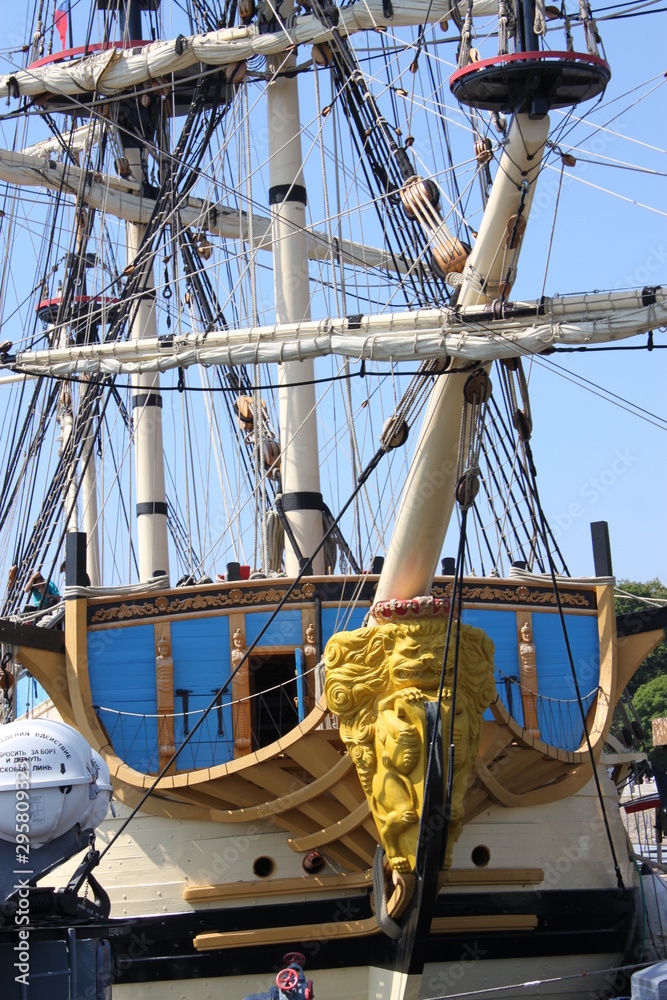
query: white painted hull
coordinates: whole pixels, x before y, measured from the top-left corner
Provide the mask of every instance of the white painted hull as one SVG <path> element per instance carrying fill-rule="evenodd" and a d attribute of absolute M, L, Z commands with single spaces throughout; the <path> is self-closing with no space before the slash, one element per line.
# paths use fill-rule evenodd
<path fill-rule="evenodd" d="M 268 824 L 228 825 L 142 816 L 120 837 L 96 874 L 112 899 L 111 918 L 142 918 L 248 906 L 257 909 L 255 927 L 263 928 L 262 905 L 306 901 L 306 895 L 263 895 L 268 881 L 253 876 L 253 862 L 259 857 L 273 858 L 276 878 L 303 877 L 302 858 L 287 847 L 284 833 Z M 557 902 L 563 892 L 616 892 L 616 877 L 593 782 L 565 801 L 537 808 L 509 809 L 493 806 L 465 827 L 454 851 L 454 869 L 480 873 L 471 860 L 472 849 L 484 844 L 489 850 L 488 879 L 472 884 L 446 887 L 439 898 L 446 903 L 448 893 L 493 902 L 511 912 L 513 893 L 535 901 L 535 913 Z M 613 951 L 576 954 L 565 953 L 521 955 L 508 949 L 509 958 L 494 955 L 489 935 L 470 933 L 462 937 L 446 961 L 427 964 L 418 991 L 419 998 L 477 995 L 483 990 L 493 990 L 489 997 L 592 997 L 615 983 L 616 968 L 628 961 L 641 961 L 630 943 Z M 274 947 L 276 967 L 258 968 L 256 974 L 178 979 L 113 985 L 114 1000 L 208 1000 L 213 997 L 235 1000 L 270 988 L 284 952 L 297 949 L 306 955 L 306 975 L 313 980 L 317 1000 L 378 1000 L 390 1000 L 393 992 L 390 972 L 365 965 L 318 969 L 323 942 L 314 932 Z M 638 886 L 636 870 L 630 860 L 614 787 L 601 767 L 605 803 L 625 886 L 630 892 Z M 193 904 L 182 898 L 185 887 L 240 882 L 255 884 L 253 895 Z M 540 884 L 494 884 L 494 869 L 543 869 L 544 877 Z M 122 807 L 117 819 L 106 824 L 99 833 L 99 841 L 106 842 L 127 811 Z M 141 933 L 128 949 L 128 960 L 141 959 Z M 238 949 L 222 950 L 221 963 L 229 956 L 230 964 L 238 957 Z M 337 899 L 356 893 L 328 893 Z"/>

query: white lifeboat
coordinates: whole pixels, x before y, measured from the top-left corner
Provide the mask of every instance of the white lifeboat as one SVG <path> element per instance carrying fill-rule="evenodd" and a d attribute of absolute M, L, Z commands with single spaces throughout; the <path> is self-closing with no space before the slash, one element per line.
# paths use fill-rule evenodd
<path fill-rule="evenodd" d="M 76 730 L 62 722 L 44 719 L 17 721 L 0 727 L 0 839 L 18 843 L 17 835 L 28 835 L 30 848 L 38 848 L 64 834 L 78 823 L 83 829 L 97 826 L 105 816 L 111 795 L 108 769 L 102 759 Z"/>

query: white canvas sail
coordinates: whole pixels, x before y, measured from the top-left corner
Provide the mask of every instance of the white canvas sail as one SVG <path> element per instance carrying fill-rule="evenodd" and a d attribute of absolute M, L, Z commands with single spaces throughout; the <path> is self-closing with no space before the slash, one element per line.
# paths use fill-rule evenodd
<path fill-rule="evenodd" d="M 513 304 L 520 316 L 493 319 L 488 311 L 473 307 L 458 312 L 454 309 L 427 309 L 346 319 L 325 319 L 252 328 L 212 331 L 205 334 L 142 341 L 138 343 L 121 342 L 20 352 L 10 366 L 21 373 L 64 377 L 76 374 L 112 374 L 162 371 L 194 365 L 272 363 L 333 355 L 356 360 L 391 361 L 417 361 L 448 357 L 479 362 L 545 352 L 551 347 L 611 343 L 658 328 L 667 322 L 667 292 L 661 289 L 579 295 Z"/>
<path fill-rule="evenodd" d="M 45 93 L 72 96 L 85 93 L 112 94 L 130 87 L 150 83 L 159 88 L 169 85 L 163 78 L 194 68 L 199 63 L 221 67 L 249 59 L 256 55 L 267 56 L 281 53 L 294 46 L 320 43 L 328 40 L 332 32 L 313 14 L 296 15 L 290 25 L 275 33 L 260 34 L 254 26 L 223 29 L 201 35 L 183 36 L 178 40 L 149 43 L 136 50 L 114 47 L 72 62 L 51 63 L 0 77 L 0 97 L 20 95 L 33 97 Z M 396 5 L 390 16 L 383 12 L 383 0 L 368 0 L 340 10 L 338 29 L 343 36 L 387 26 L 394 28 L 436 22 L 451 18 L 451 0 L 437 0 L 428 4 L 414 0 Z M 481 16 L 491 15 L 499 9 L 495 0 L 477 0 L 474 5 L 475 12 Z"/>

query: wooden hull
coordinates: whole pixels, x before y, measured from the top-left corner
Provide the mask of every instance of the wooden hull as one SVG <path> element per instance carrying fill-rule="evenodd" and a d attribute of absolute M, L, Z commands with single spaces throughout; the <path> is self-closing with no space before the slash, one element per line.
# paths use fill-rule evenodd
<path fill-rule="evenodd" d="M 590 749 L 586 744 L 551 586 L 542 580 L 528 586 L 511 580 L 468 580 L 464 589 L 464 620 L 485 629 L 495 642 L 498 697 L 485 717 L 483 741 L 465 802 L 466 822 L 481 814 L 493 802 L 511 808 L 560 800 L 580 788 L 591 775 L 591 754 L 598 761 L 620 688 L 628 681 L 630 651 L 619 657 L 615 637 L 612 588 L 566 583 L 560 589 L 579 683 L 586 710 Z M 360 598 L 349 621 L 339 611 L 359 582 L 326 576 L 302 582 L 253 652 L 252 665 L 281 663 L 301 647 L 305 664 L 297 723 L 264 745 L 238 749 L 231 693 L 210 715 L 204 739 L 200 734 L 158 786 L 144 808 L 164 817 L 190 816 L 239 824 L 269 818 L 286 831 L 293 851 L 323 850 L 349 871 L 363 871 L 371 862 L 377 838 L 360 786 L 319 693 L 315 649 L 308 653 L 307 630 L 315 626 L 323 639 L 342 626 L 359 624 L 370 603 L 376 578 L 361 579 Z M 132 806 L 154 782 L 160 761 L 154 651 L 160 635 L 169 637 L 174 660 L 172 699 L 188 687 L 191 727 L 215 690 L 229 677 L 234 649 L 231 637 L 238 628 L 249 646 L 287 590 L 288 581 L 258 581 L 115 598 L 67 601 L 64 656 L 21 648 L 21 658 L 51 697 L 62 718 L 76 726 L 108 761 L 117 797 Z M 519 628 L 529 619 L 535 636 L 541 731 L 525 728 L 517 649 Z M 177 745 L 183 741 L 184 715 L 174 718 Z M 445 595 L 450 585 L 445 579 L 434 582 L 434 595 Z M 246 704 L 253 704 L 252 679 L 246 680 Z"/>
<path fill-rule="evenodd" d="M 380 931 L 374 915 L 371 868 L 378 839 L 358 778 L 318 691 L 314 670 L 300 695 L 313 705 L 300 722 L 265 746 L 231 749 L 227 760 L 167 773 L 96 872 L 112 900 L 111 920 L 93 932 L 111 940 L 115 963 L 114 1000 L 163 1000 L 187 980 L 187 995 L 195 1000 L 216 990 L 231 998 L 268 989 L 285 951 L 303 951 L 320 1000 L 368 996 L 393 963 L 392 944 Z M 464 620 L 485 625 L 495 642 L 499 695 L 485 718 L 482 743 L 466 795 L 464 830 L 454 849 L 453 869 L 442 877 L 428 945 L 421 993 L 424 997 L 512 984 L 534 967 L 536 980 L 572 974 L 569 983 L 520 991 L 522 996 L 595 993 L 597 980 L 580 981 L 578 972 L 598 970 L 601 990 L 610 969 L 631 957 L 636 919 L 635 869 L 629 859 L 615 791 L 603 765 L 599 768 L 612 835 L 627 892 L 621 898 L 591 774 L 591 756 L 571 708 L 550 722 L 562 745 L 546 741 L 550 719 L 540 714 L 541 736 L 524 729 L 518 670 L 511 674 L 521 626 L 529 615 L 536 644 L 538 696 L 569 682 L 562 659 L 554 651 L 560 626 L 549 584 L 475 579 L 466 582 Z M 106 756 L 120 807 L 117 821 L 108 821 L 98 835 L 104 844 L 155 779 L 123 760 L 111 741 L 98 695 L 100 678 L 112 671 L 119 642 L 149 628 L 153 642 L 169 634 L 176 678 L 183 668 L 178 635 L 213 619 L 228 637 L 218 659 L 229 676 L 235 630 L 241 627 L 249 644 L 288 586 L 261 581 L 123 598 L 67 601 L 64 654 L 22 648 L 19 656 L 52 697 L 57 710 Z M 598 763 L 619 691 L 660 632 L 617 646 L 611 588 L 565 583 L 562 597 L 585 702 L 591 755 Z M 335 619 L 350 582 L 314 577 L 295 598 L 282 637 L 300 633 L 305 662 L 309 663 L 308 627 Z M 319 851 L 325 862 L 320 872 L 309 874 L 302 864 L 309 851 Z M 287 642 L 259 643 L 256 655 L 283 656 Z M 363 579 L 359 618 L 369 606 L 375 579 Z M 190 652 L 191 687 L 196 685 L 195 652 Z M 439 580 L 433 592 L 445 595 L 450 581 Z M 117 662 L 115 687 L 125 666 Z M 52 926 L 45 936 L 65 933 Z"/>
<path fill-rule="evenodd" d="M 375 995 L 370 985 L 391 982 L 392 943 L 379 931 L 373 912 L 370 871 L 343 875 L 331 863 L 318 876 L 307 876 L 279 830 L 270 822 L 231 825 L 140 814 L 105 858 L 97 874 L 111 896 L 113 919 L 100 925 L 79 927 L 77 935 L 109 939 L 115 964 L 114 1000 L 165 1000 L 178 992 L 196 1000 L 215 994 L 233 999 L 269 989 L 286 951 L 302 951 L 319 1000 L 337 1000 L 343 992 L 359 1000 Z M 613 787 L 603 767 L 599 768 L 613 836 L 627 890 L 620 896 L 592 781 L 564 802 L 519 809 L 492 805 L 466 826 L 455 848 L 453 870 L 443 878 L 432 924 L 420 997 L 433 997 L 572 975 L 567 981 L 517 990 L 519 996 L 594 996 L 609 983 L 607 970 L 639 957 L 633 953 L 637 900 L 635 871 L 627 855 Z M 128 808 L 120 806 L 118 818 L 108 821 L 99 833 L 99 844 L 107 842 L 123 820 Z M 275 872 L 264 880 L 252 873 L 258 858 L 272 858 Z M 64 937 L 66 930 L 47 927 L 39 931 L 39 940 Z M 480 846 L 489 847 L 488 863 L 480 867 L 473 861 Z M 0 932 L 0 946 L 10 936 Z"/>

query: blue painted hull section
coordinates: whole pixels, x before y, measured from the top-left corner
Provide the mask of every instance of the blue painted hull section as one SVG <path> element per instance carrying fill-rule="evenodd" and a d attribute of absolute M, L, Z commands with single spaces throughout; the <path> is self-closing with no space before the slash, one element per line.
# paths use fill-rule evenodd
<path fill-rule="evenodd" d="M 155 773 L 158 769 L 154 627 L 152 622 L 88 633 L 89 672 L 93 702 L 119 756 L 137 770 Z M 171 648 L 175 702 L 175 737 L 177 747 L 230 675 L 230 642 L 229 619 L 225 614 L 171 621 Z M 537 650 L 538 712 L 542 740 L 565 749 L 577 749 L 581 740 L 582 726 L 559 616 L 535 611 L 532 616 L 533 640 Z M 463 615 L 465 623 L 483 629 L 494 643 L 497 687 L 501 701 L 520 725 L 524 723 L 520 689 L 516 613 L 510 610 L 465 608 Z M 228 761 L 234 758 L 231 694 L 228 689 L 218 710 L 211 712 L 177 761 L 177 770 L 201 768 Z M 586 710 L 595 696 L 599 675 L 599 645 L 597 616 L 566 613 L 565 618 L 579 684 Z M 301 609 L 286 609 L 278 615 L 261 638 L 256 652 L 261 656 L 262 646 L 292 650 L 303 645 Z M 360 627 L 368 609 L 359 606 L 351 612 L 329 607 L 322 609 L 322 630 L 324 643 L 335 631 Z M 245 610 L 245 641 L 250 646 L 270 619 L 271 612 Z M 305 699 L 302 689 L 298 706 L 302 718 Z"/>

